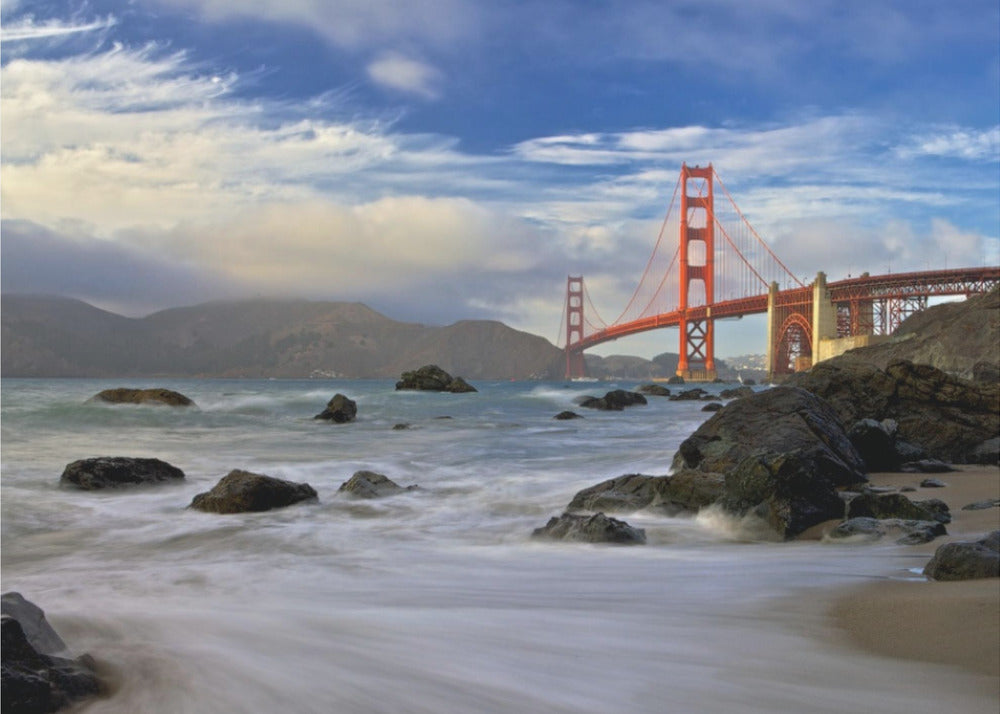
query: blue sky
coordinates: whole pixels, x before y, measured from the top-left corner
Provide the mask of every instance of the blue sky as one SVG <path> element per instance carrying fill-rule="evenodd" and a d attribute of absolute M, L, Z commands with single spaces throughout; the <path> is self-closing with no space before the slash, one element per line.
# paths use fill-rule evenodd
<path fill-rule="evenodd" d="M 713 0 L 674 2 L 403 0 L 102 0 L 51 2 L 2 0 L 2 156 L 2 290 L 66 294 L 129 315 L 214 299 L 275 295 L 364 302 L 397 319 L 445 325 L 459 319 L 494 319 L 557 340 L 567 274 L 584 274 L 591 297 L 604 317 L 616 315 L 626 304 L 650 255 L 682 164 L 713 164 L 746 217 L 794 273 L 809 280 L 820 269 L 835 279 L 858 273 L 1000 263 L 1000 9 L 995 0 L 813 0 Z M 717 330 L 719 355 L 764 351 L 762 328 L 749 320 Z M 651 355 L 677 349 L 677 335 L 668 331 L 610 344 L 598 352 Z"/>

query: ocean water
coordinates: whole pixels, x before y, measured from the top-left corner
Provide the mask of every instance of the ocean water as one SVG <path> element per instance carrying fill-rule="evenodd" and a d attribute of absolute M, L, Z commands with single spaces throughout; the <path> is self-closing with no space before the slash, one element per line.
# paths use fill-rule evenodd
<path fill-rule="evenodd" d="M 824 604 L 838 588 L 880 578 L 908 578 L 924 563 L 901 546 L 766 542 L 717 513 L 682 519 L 641 512 L 623 518 L 647 530 L 648 545 L 632 547 L 536 542 L 529 534 L 563 509 L 577 490 L 625 473 L 665 474 L 678 444 L 707 417 L 699 403 L 650 398 L 648 405 L 610 414 L 579 409 L 575 397 L 633 385 L 550 382 L 476 383 L 479 393 L 459 395 L 396 392 L 391 381 L 139 380 L 2 380 L 1 456 L 2 589 L 19 591 L 42 608 L 74 652 L 95 655 L 113 683 L 112 695 L 76 708 L 86 712 L 227 713 L 231 712 L 352 713 L 844 712 L 995 712 L 997 700 L 982 696 L 982 679 L 943 667 L 890 660 L 852 650 L 826 618 Z M 217 515 L 188 510 L 187 505 L 234 467 L 312 484 L 319 501 L 259 514 Z M 183 484 L 129 491 L 85 492 L 60 488 L 58 479 L 67 462 L 93 456 L 156 456 L 184 470 Z M 164 386 L 191 396 L 197 409 L 85 404 L 89 397 L 111 386 Z M 338 495 L 339 485 L 360 469 L 375 470 L 417 490 L 374 502 Z M 311 419 L 337 391 L 357 400 L 358 421 L 338 426 Z M 559 422 L 552 416 L 573 408 L 586 418 Z"/>

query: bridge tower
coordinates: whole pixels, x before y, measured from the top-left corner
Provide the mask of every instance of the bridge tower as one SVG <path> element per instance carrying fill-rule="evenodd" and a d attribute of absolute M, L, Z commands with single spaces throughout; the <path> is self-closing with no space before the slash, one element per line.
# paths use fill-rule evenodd
<path fill-rule="evenodd" d="M 571 345 L 579 343 L 583 337 L 583 310 L 584 288 L 582 276 L 567 276 L 566 328 L 566 376 L 570 378 L 585 377 L 585 365 L 583 351 L 579 349 L 571 350 Z"/>
<path fill-rule="evenodd" d="M 704 319 L 688 319 L 687 310 L 691 303 L 691 284 L 700 281 L 704 289 L 704 301 L 697 304 L 711 306 L 714 302 L 714 214 L 713 169 L 711 163 L 706 167 L 690 167 L 685 162 L 681 172 L 680 224 L 679 231 L 680 271 L 679 319 L 680 337 L 679 362 L 676 374 L 686 379 L 711 381 L 716 375 L 714 360 L 714 325 L 710 306 Z M 693 194 L 689 192 L 689 181 L 697 192 Z"/>

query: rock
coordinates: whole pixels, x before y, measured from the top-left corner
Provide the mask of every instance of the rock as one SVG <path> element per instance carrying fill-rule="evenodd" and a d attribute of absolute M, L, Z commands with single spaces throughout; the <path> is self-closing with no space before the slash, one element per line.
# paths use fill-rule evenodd
<path fill-rule="evenodd" d="M 203 511 L 226 514 L 245 512 L 259 512 L 287 506 L 306 500 L 317 499 L 317 493 L 308 483 L 296 483 L 264 475 L 236 469 L 231 471 L 208 492 L 197 494 L 188 507 Z"/>
<path fill-rule="evenodd" d="M 348 493 L 356 497 L 367 499 L 379 498 L 416 489 L 417 486 L 402 487 L 384 475 L 366 470 L 362 470 L 354 473 L 351 478 L 340 486 L 339 492 Z"/>
<path fill-rule="evenodd" d="M 956 542 L 944 544 L 938 548 L 930 562 L 924 568 L 924 575 L 933 580 L 950 581 L 996 577 L 1000 576 L 1000 531 L 993 531 L 992 533 L 976 542 Z"/>
<path fill-rule="evenodd" d="M 74 461 L 66 466 L 60 478 L 60 485 L 73 487 L 83 490 L 96 490 L 108 488 L 121 488 L 181 481 L 185 478 L 183 471 L 163 461 L 153 458 L 111 457 L 97 457 Z"/>
<path fill-rule="evenodd" d="M 867 491 L 856 496 L 848 502 L 846 509 L 846 518 L 869 517 L 880 519 L 926 520 L 936 520 L 935 511 L 919 506 L 900 493 L 895 492 L 881 493 Z"/>
<path fill-rule="evenodd" d="M 985 440 L 973 448 L 969 453 L 969 463 L 988 465 L 1000 465 L 1000 437 L 994 437 Z"/>
<path fill-rule="evenodd" d="M 791 375 L 784 384 L 807 389 L 829 401 L 844 422 L 850 424 L 862 419 L 894 419 L 898 424 L 898 438 L 926 450 L 926 456 L 950 463 L 981 463 L 980 458 L 988 459 L 990 455 L 978 453 L 977 448 L 1000 433 L 1000 385 L 978 383 L 951 376 L 933 367 L 900 360 L 888 364 L 884 370 L 849 355 L 816 364 L 811 370 Z"/>
<path fill-rule="evenodd" d="M 710 402 L 702 407 L 701 411 L 706 412 L 716 412 L 722 409 L 723 405 L 717 402 Z"/>
<path fill-rule="evenodd" d="M 938 536 L 947 534 L 943 524 L 937 521 L 930 521 L 895 519 L 879 519 L 868 517 L 856 517 L 843 522 L 826 535 L 827 539 L 834 540 L 848 538 L 860 539 L 870 541 L 878 540 L 891 533 L 903 533 L 895 542 L 906 545 L 915 545 L 929 542 Z"/>
<path fill-rule="evenodd" d="M 346 423 L 354 420 L 357 413 L 357 406 L 356 402 L 339 393 L 330 399 L 322 413 L 316 415 L 313 419 L 320 420 L 325 420 L 337 423 Z"/>
<path fill-rule="evenodd" d="M 894 436 L 883 423 L 872 419 L 861 419 L 853 424 L 848 431 L 848 437 L 864 460 L 869 472 L 894 471 L 899 467 L 898 456 L 894 447 Z"/>
<path fill-rule="evenodd" d="M 545 526 L 534 530 L 532 534 L 532 538 L 573 541 L 591 543 L 611 543 L 627 545 L 646 543 L 645 531 L 640 528 L 634 528 L 625 522 L 609 517 L 602 513 L 597 513 L 589 516 L 564 513 L 560 516 L 551 518 Z"/>
<path fill-rule="evenodd" d="M 962 507 L 962 510 L 972 511 L 977 510 L 983 510 L 995 507 L 1000 507 L 1000 499 L 993 499 L 991 500 L 986 500 L 970 503 Z"/>
<path fill-rule="evenodd" d="M 477 390 L 460 377 L 453 377 L 441 368 L 435 365 L 426 365 L 416 370 L 403 372 L 400 379 L 395 385 L 396 390 L 413 390 L 434 391 L 455 393 L 476 392 Z"/>
<path fill-rule="evenodd" d="M 700 400 L 707 396 L 712 396 L 707 392 L 700 388 L 694 388 L 692 389 L 686 390 L 674 395 L 670 396 L 670 400 L 673 401 Z"/>
<path fill-rule="evenodd" d="M 637 391 L 641 393 L 656 396 L 669 397 L 671 393 L 669 389 L 659 384 L 644 384 L 639 387 Z"/>
<path fill-rule="evenodd" d="M 584 418 L 580 415 L 575 413 L 576 412 L 566 410 L 561 412 L 553 417 L 554 419 L 561 420 L 569 420 L 573 419 Z"/>
<path fill-rule="evenodd" d="M 930 513 L 935 520 L 947 524 L 951 522 L 950 508 L 943 500 L 936 499 L 926 499 L 912 502 L 918 507 Z"/>
<path fill-rule="evenodd" d="M 723 399 L 727 399 L 743 398 L 754 394 L 754 390 L 749 387 L 744 385 L 737 388 L 733 388 L 725 389 L 720 392 L 719 397 Z"/>
<path fill-rule="evenodd" d="M 102 686 L 91 665 L 92 660 L 87 655 L 73 660 L 62 641 L 45 619 L 42 611 L 17 593 L 9 592 L 2 595 L 2 617 L 0 617 L 2 670 L 2 710 L 6 713 L 45 714 L 62 709 L 75 701 L 100 694 Z"/>
<path fill-rule="evenodd" d="M 906 441 L 897 437 L 894 442 L 894 446 L 897 457 L 897 461 L 905 466 L 907 464 L 927 459 L 927 453 L 923 448 Z"/>
<path fill-rule="evenodd" d="M 685 512 L 695 512 L 712 503 L 722 494 L 723 476 L 693 471 L 684 471 L 671 476 L 651 476 L 639 474 L 630 474 L 607 480 L 577 493 L 567 507 L 567 511 L 615 512 L 619 513 L 650 509 L 654 509 L 673 515 Z"/>
<path fill-rule="evenodd" d="M 162 388 L 139 389 L 129 388 L 115 388 L 102 391 L 88 400 L 88 403 L 101 402 L 116 404 L 160 404 L 177 407 L 188 406 L 195 406 L 194 402 L 186 396 L 175 391 Z"/>
<path fill-rule="evenodd" d="M 928 478 L 922 480 L 919 484 L 921 488 L 942 488 L 946 487 L 946 484 L 938 479 L 934 478 Z"/>
<path fill-rule="evenodd" d="M 618 389 L 606 393 L 604 397 L 598 398 L 590 396 L 581 398 L 578 402 L 581 407 L 611 411 L 622 411 L 626 407 L 636 405 L 646 405 L 648 402 L 642 394 Z"/>
<path fill-rule="evenodd" d="M 900 471 L 910 473 L 943 473 L 956 471 L 949 465 L 935 459 L 922 459 L 917 461 L 913 461 L 905 463 L 900 466 Z M 921 484 L 922 487 L 936 487 L 924 485 L 935 483 L 940 487 L 944 486 L 944 483 L 936 479 L 925 479 Z"/>
<path fill-rule="evenodd" d="M 692 470 L 725 475 L 725 488 L 719 502 L 723 509 L 736 515 L 754 514 L 766 521 L 781 537 L 789 538 L 823 521 L 843 518 L 844 507 L 836 489 L 865 481 L 864 464 L 831 406 L 810 392 L 798 388 L 776 387 L 729 403 L 705 422 L 682 443 L 673 461 L 673 471 Z"/>
<path fill-rule="evenodd" d="M 398 423 L 393 425 L 393 430 L 407 430 L 412 426 L 408 423 Z"/>
<path fill-rule="evenodd" d="M 678 375 L 672 375 L 667 381 L 668 384 L 672 384 L 676 385 L 680 384 L 684 384 L 685 382 L 684 378 Z"/>

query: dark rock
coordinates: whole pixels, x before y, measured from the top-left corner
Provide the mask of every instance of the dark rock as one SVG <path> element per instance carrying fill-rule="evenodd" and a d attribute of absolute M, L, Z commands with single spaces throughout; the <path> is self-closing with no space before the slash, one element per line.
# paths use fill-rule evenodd
<path fill-rule="evenodd" d="M 357 406 L 356 402 L 339 393 L 330 399 L 325 408 L 322 412 L 314 417 L 314 419 L 330 421 L 336 423 L 346 423 L 354 420 L 357 413 Z"/>
<path fill-rule="evenodd" d="M 903 535 L 895 542 L 906 545 L 915 545 L 929 542 L 938 536 L 947 534 L 944 525 L 937 521 L 930 521 L 895 519 L 879 519 L 868 517 L 856 517 L 843 522 L 825 536 L 832 540 L 850 538 L 868 540 L 878 540 L 885 536 L 894 533 Z"/>
<path fill-rule="evenodd" d="M 723 399 L 732 399 L 748 397 L 754 394 L 754 390 L 749 387 L 744 385 L 737 388 L 733 388 L 725 389 L 720 392 L 719 397 Z"/>
<path fill-rule="evenodd" d="M 61 485 L 73 487 L 84 490 L 95 490 L 109 488 L 121 488 L 181 481 L 185 478 L 183 471 L 163 461 L 153 458 L 111 457 L 97 457 L 74 461 L 66 466 L 60 478 Z"/>
<path fill-rule="evenodd" d="M 569 420 L 573 419 L 584 418 L 582 416 L 572 411 L 565 410 L 557 414 L 552 418 L 559 420 Z"/>
<path fill-rule="evenodd" d="M 980 382 L 990 384 L 994 384 L 1000 381 L 1000 364 L 984 361 L 980 361 L 973 365 L 971 379 L 976 382 Z"/>
<path fill-rule="evenodd" d="M 921 460 L 904 463 L 900 467 L 900 472 L 913 473 L 946 473 L 956 470 L 943 462 L 933 459 L 921 459 Z M 922 487 L 935 487 L 924 484 L 938 483 L 940 487 L 945 485 L 936 479 L 925 479 L 921 484 Z"/>
<path fill-rule="evenodd" d="M 637 391 L 647 395 L 669 397 L 671 393 L 669 389 L 659 384 L 644 384 L 639 387 Z"/>
<path fill-rule="evenodd" d="M 707 396 L 712 397 L 709 393 L 700 388 L 693 388 L 670 396 L 670 401 L 675 401 L 700 400 Z"/>
<path fill-rule="evenodd" d="M 973 448 L 969 453 L 969 463 L 988 465 L 1000 465 L 1000 437 L 994 437 L 985 440 Z"/>
<path fill-rule="evenodd" d="M 864 460 L 868 471 L 872 472 L 889 471 L 894 471 L 899 467 L 898 456 L 894 447 L 894 434 L 881 422 L 871 419 L 863 419 L 854 423 L 848 431 L 848 436 L 855 447 Z"/>
<path fill-rule="evenodd" d="M 970 511 L 979 510 L 983 510 L 995 507 L 1000 507 L 1000 499 L 994 499 L 990 500 L 986 500 L 974 502 L 963 506 L 961 510 L 966 510 Z"/>
<path fill-rule="evenodd" d="M 388 496 L 416 489 L 417 486 L 402 487 L 384 475 L 370 471 L 362 470 L 353 474 L 351 478 L 340 486 L 339 492 L 348 493 L 359 498 L 370 499 Z"/>
<path fill-rule="evenodd" d="M 534 530 L 532 534 L 533 538 L 574 541 L 590 543 L 611 543 L 627 545 L 644 544 L 646 540 L 645 531 L 640 528 L 634 528 L 625 522 L 609 517 L 602 513 L 597 513 L 589 516 L 564 513 L 560 516 L 551 518 L 545 526 Z"/>
<path fill-rule="evenodd" d="M 821 399 L 803 389 L 777 387 L 729 403 L 700 426 L 681 446 L 673 461 L 674 472 L 689 469 L 725 475 L 725 490 L 720 502 L 724 509 L 737 515 L 752 512 L 766 520 L 777 533 L 787 538 L 823 521 L 843 517 L 843 505 L 835 489 L 865 481 L 864 464 L 832 408 Z"/>
<path fill-rule="evenodd" d="M 306 500 L 317 499 L 317 493 L 308 483 L 296 483 L 264 475 L 236 469 L 230 472 L 224 477 L 208 492 L 196 494 L 189 507 L 199 510 L 225 514 L 245 512 L 259 512 L 287 506 Z"/>
<path fill-rule="evenodd" d="M 939 499 L 926 499 L 918 501 L 913 501 L 914 505 L 932 514 L 933 518 L 938 521 L 945 524 L 950 523 L 952 519 L 949 506 L 943 501 Z"/>
<path fill-rule="evenodd" d="M 416 370 L 403 372 L 400 379 L 395 385 L 396 390 L 413 390 L 434 391 L 455 393 L 476 392 L 477 390 L 460 377 L 453 377 L 441 368 L 435 365 L 426 365 Z"/>
<path fill-rule="evenodd" d="M 90 657 L 72 658 L 63 642 L 47 622 L 42 611 L 17 593 L 9 592 L 2 595 L 2 616 L 0 622 L 2 673 L 0 703 L 4 712 L 31 714 L 46 714 L 60 710 L 75 701 L 99 694 L 102 689 L 101 683 L 90 665 Z"/>
<path fill-rule="evenodd" d="M 706 412 L 716 412 L 722 409 L 723 405 L 717 402 L 710 402 L 702 407 L 701 411 Z"/>
<path fill-rule="evenodd" d="M 393 426 L 393 430 L 404 430 L 409 429 L 411 425 L 408 423 L 398 423 Z"/>
<path fill-rule="evenodd" d="M 622 411 L 626 407 L 637 405 L 645 405 L 648 403 L 646 399 L 642 394 L 618 389 L 606 393 L 604 397 L 598 398 L 589 396 L 581 398 L 578 402 L 580 406 L 587 408 L 610 411 Z"/>
<path fill-rule="evenodd" d="M 895 492 L 881 493 L 866 491 L 850 500 L 846 509 L 846 518 L 869 517 L 880 519 L 926 520 L 935 520 L 934 512 L 918 505 L 902 494 Z"/>
<path fill-rule="evenodd" d="M 671 476 L 650 476 L 639 474 L 630 474 L 607 480 L 577 493 L 567 507 L 567 511 L 618 512 L 632 512 L 644 509 L 654 509 L 673 515 L 685 512 L 694 512 L 714 502 L 722 493 L 723 476 L 695 471 L 683 471 Z"/>
<path fill-rule="evenodd" d="M 894 442 L 894 446 L 896 453 L 898 462 L 904 465 L 910 463 L 927 459 L 927 452 L 923 448 L 911 443 L 897 437 Z"/>
<path fill-rule="evenodd" d="M 667 381 L 668 384 L 678 385 L 679 384 L 684 384 L 685 382 L 684 378 L 678 375 L 675 375 L 670 377 Z"/>
<path fill-rule="evenodd" d="M 194 406 L 194 402 L 186 396 L 175 391 L 162 388 L 139 389 L 129 388 L 115 388 L 102 391 L 88 400 L 88 403 L 101 402 L 116 404 L 161 404 L 171 406 Z"/>
<path fill-rule="evenodd" d="M 947 484 L 935 478 L 929 478 L 921 480 L 920 484 L 920 488 L 944 488 Z"/>
<path fill-rule="evenodd" d="M 1000 531 L 995 531 L 977 542 L 955 542 L 946 544 L 939 547 L 931 560 L 924 568 L 924 575 L 933 580 L 950 581 L 996 577 L 1000 576 Z"/>

